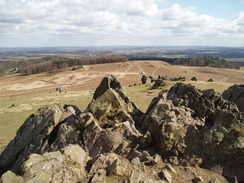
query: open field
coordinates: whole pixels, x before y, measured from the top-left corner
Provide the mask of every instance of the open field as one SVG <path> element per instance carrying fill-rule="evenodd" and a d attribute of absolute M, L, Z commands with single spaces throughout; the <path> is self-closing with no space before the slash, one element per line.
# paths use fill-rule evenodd
<path fill-rule="evenodd" d="M 27 76 L 14 75 L 0 78 L 0 98 L 18 96 L 27 96 L 35 94 L 46 94 L 55 92 L 55 88 L 61 87 L 68 92 L 73 91 L 81 91 L 94 90 L 98 85 L 103 77 L 109 74 L 113 74 L 120 81 L 123 86 L 127 86 L 140 83 L 140 79 L 143 74 L 157 78 L 159 76 L 166 76 L 174 77 L 185 76 L 188 81 L 195 75 L 199 81 L 206 81 L 211 78 L 212 78 L 214 82 L 221 83 L 244 83 L 244 70 L 223 69 L 207 67 L 173 66 L 167 63 L 159 61 L 137 61 L 135 62 L 130 62 L 106 64 L 88 65 L 85 66 L 81 69 L 74 71 L 70 69 L 61 72 L 51 73 L 44 73 Z"/>
<path fill-rule="evenodd" d="M 136 103 L 141 110 L 145 112 L 146 109 L 153 97 L 157 96 L 161 89 L 154 90 L 150 90 L 152 84 L 132 86 L 133 87 L 128 87 L 129 85 L 140 84 L 140 79 L 142 74 L 150 75 L 156 78 L 159 76 L 166 76 L 174 77 L 185 76 L 187 80 L 186 83 L 190 83 L 194 85 L 198 88 L 204 89 L 213 88 L 220 93 L 235 83 L 240 84 L 244 84 L 244 70 L 221 69 L 206 67 L 194 67 L 172 66 L 165 62 L 153 61 L 137 61 L 135 62 L 129 62 L 108 64 L 92 65 L 85 66 L 81 69 L 74 71 L 68 69 L 64 71 L 55 73 L 44 73 L 27 76 L 22 76 L 16 75 L 0 78 L 0 152 L 15 135 L 16 131 L 19 127 L 29 115 L 36 112 L 41 106 L 52 103 L 60 103 L 76 105 L 82 110 L 86 109 L 87 105 L 91 101 L 94 90 L 99 84 L 102 78 L 109 74 L 113 74 L 121 83 L 129 97 Z M 65 91 L 56 95 L 55 88 L 62 87 Z M 167 86 L 162 89 L 168 89 L 176 82 L 167 82 Z M 197 83 L 189 80 L 195 75 L 198 79 Z M 212 83 L 205 82 L 211 78 L 215 81 Z"/>

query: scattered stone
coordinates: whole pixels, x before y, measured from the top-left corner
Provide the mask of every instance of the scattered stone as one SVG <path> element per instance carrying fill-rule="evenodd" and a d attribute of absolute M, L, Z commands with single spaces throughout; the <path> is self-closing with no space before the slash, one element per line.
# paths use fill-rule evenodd
<path fill-rule="evenodd" d="M 193 179 L 192 180 L 193 183 L 197 183 L 204 182 L 202 178 L 203 177 L 198 176 L 200 177 L 196 177 Z"/>
<path fill-rule="evenodd" d="M 221 183 L 221 181 L 220 181 L 216 178 L 208 182 L 211 183 Z"/>
<path fill-rule="evenodd" d="M 146 75 L 142 75 L 141 80 L 142 84 L 147 84 L 148 82 L 148 77 Z"/>
<path fill-rule="evenodd" d="M 3 177 L 0 177 L 0 182 L 3 183 L 21 183 L 23 182 L 23 178 L 20 176 L 18 176 L 14 173 L 10 171 L 8 171 L 1 176 Z"/>
<path fill-rule="evenodd" d="M 206 82 L 213 82 L 213 79 L 210 79 Z"/>
<path fill-rule="evenodd" d="M 157 89 L 161 87 L 166 85 L 166 83 L 161 79 L 157 79 L 151 89 Z"/>
<path fill-rule="evenodd" d="M 176 170 L 171 166 L 173 165 L 167 164 L 164 168 L 173 173 L 176 173 Z"/>
<path fill-rule="evenodd" d="M 12 104 L 8 107 L 10 108 L 15 107 L 15 104 Z"/>
<path fill-rule="evenodd" d="M 156 154 L 153 156 L 153 160 L 155 161 L 155 164 L 159 164 L 162 163 L 162 159 L 160 155 Z"/>
<path fill-rule="evenodd" d="M 163 170 L 159 173 L 159 177 L 163 180 L 169 183 L 172 183 L 173 182 L 173 178 L 171 174 L 166 170 Z"/>
<path fill-rule="evenodd" d="M 150 80 L 151 83 L 155 81 L 154 77 L 153 76 L 149 76 Z"/>
<path fill-rule="evenodd" d="M 132 159 L 131 162 L 136 165 L 140 165 L 140 161 L 138 157 L 136 157 Z"/>
<path fill-rule="evenodd" d="M 143 173 L 137 170 L 132 170 L 132 172 L 130 178 L 130 182 L 136 181 L 134 182 L 139 182 L 144 180 L 144 176 Z"/>
<path fill-rule="evenodd" d="M 192 77 L 191 80 L 192 81 L 197 81 L 197 78 L 196 77 Z"/>
<path fill-rule="evenodd" d="M 91 182 L 92 183 L 105 183 L 106 182 L 105 179 L 106 175 L 106 171 L 102 169 L 99 169 L 95 174 L 92 179 Z"/>

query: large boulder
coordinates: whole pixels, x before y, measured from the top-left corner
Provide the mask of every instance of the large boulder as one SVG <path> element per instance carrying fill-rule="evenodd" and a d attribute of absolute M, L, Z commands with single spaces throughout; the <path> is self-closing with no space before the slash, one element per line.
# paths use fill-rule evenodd
<path fill-rule="evenodd" d="M 200 165 L 202 161 L 201 157 L 203 150 L 202 142 L 203 134 L 201 129 L 204 125 L 203 121 L 196 119 L 192 117 L 192 110 L 183 106 L 181 107 L 175 107 L 171 100 L 166 100 L 166 92 L 161 92 L 158 97 L 154 98 L 152 102 L 149 106 L 146 113 L 145 117 L 140 124 L 143 130 L 150 132 L 153 138 L 153 143 L 157 150 L 163 157 L 167 159 L 174 164 L 189 165 Z"/>
<path fill-rule="evenodd" d="M 102 79 L 101 83 L 96 90 L 94 94 L 92 102 L 88 105 L 88 111 L 94 114 L 95 118 L 98 120 L 110 121 L 114 121 L 118 120 L 123 122 L 129 119 L 135 115 L 140 114 L 140 112 L 135 103 L 131 101 L 127 95 L 126 95 L 117 79 L 114 76 L 110 75 Z"/>
<path fill-rule="evenodd" d="M 141 80 L 142 84 L 146 84 L 148 81 L 148 77 L 146 75 L 142 75 Z"/>
<path fill-rule="evenodd" d="M 220 94 L 217 93 L 212 89 L 202 91 L 189 84 L 178 83 L 175 85 L 168 91 L 167 98 L 168 99 L 172 100 L 175 106 L 178 106 L 183 105 L 193 110 L 194 112 L 193 116 L 201 118 L 205 118 L 205 123 L 211 125 L 215 121 L 212 119 L 215 115 L 215 111 L 218 109 L 223 110 L 227 110 L 230 112 L 232 112 L 238 116 L 239 115 L 239 111 L 236 105 L 235 105 L 231 102 L 227 101 L 222 98 Z"/>
<path fill-rule="evenodd" d="M 32 114 L 24 123 L 19 129 L 15 137 L 8 145 L 5 149 L 0 156 L 0 175 L 7 170 L 11 169 L 14 171 L 19 173 L 21 165 L 28 159 L 31 154 L 35 153 L 42 154 L 47 151 L 60 149 L 70 143 L 75 143 L 79 144 L 78 140 L 80 135 L 78 131 L 74 130 L 75 126 L 74 122 L 75 120 L 75 116 L 80 113 L 79 109 L 74 106 L 55 104 L 51 105 L 45 106 L 38 110 L 37 114 Z"/>
<path fill-rule="evenodd" d="M 76 145 L 70 145 L 62 149 L 63 154 L 59 151 L 44 153 L 43 155 L 37 154 L 31 154 L 28 160 L 24 162 L 23 167 L 23 177 L 17 176 L 13 173 L 9 171 L 2 176 L 4 183 L 17 182 L 19 183 L 24 182 L 31 182 L 44 183 L 49 182 L 58 183 L 62 182 L 69 183 L 78 182 L 83 179 L 85 174 L 86 174 L 85 170 L 85 166 L 87 162 L 87 156 L 84 150 L 80 146 Z M 5 177 L 11 178 L 12 180 L 8 182 Z"/>
<path fill-rule="evenodd" d="M 195 76 L 191 78 L 191 81 L 197 81 L 197 78 Z"/>
<path fill-rule="evenodd" d="M 228 100 L 235 103 L 240 111 L 243 112 L 244 112 L 244 85 L 234 85 L 230 87 L 222 93 L 222 97 L 226 100 Z"/>

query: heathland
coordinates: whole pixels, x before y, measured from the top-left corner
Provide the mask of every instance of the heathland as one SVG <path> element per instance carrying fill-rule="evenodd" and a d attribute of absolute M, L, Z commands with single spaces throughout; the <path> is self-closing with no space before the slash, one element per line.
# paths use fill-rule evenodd
<path fill-rule="evenodd" d="M 31 113 L 35 113 L 41 106 L 52 103 L 60 103 L 76 105 L 82 110 L 86 108 L 92 97 L 94 91 L 101 81 L 103 77 L 111 74 L 116 77 L 124 88 L 129 97 L 145 112 L 147 107 L 153 98 L 163 89 L 168 89 L 176 83 L 176 81 L 166 81 L 166 86 L 151 91 L 152 83 L 141 85 L 141 79 L 142 75 L 152 76 L 156 79 L 160 76 L 167 76 L 173 78 L 182 77 L 186 77 L 185 83 L 190 83 L 201 89 L 208 89 L 212 88 L 221 93 L 233 84 L 244 84 L 244 68 L 236 69 L 188 66 L 174 65 L 161 61 L 148 60 L 146 61 L 132 61 L 91 65 L 85 65 L 77 68 L 71 67 L 52 72 L 47 72 L 29 75 L 14 74 L 0 78 L 0 152 L 15 135 L 16 131 L 24 121 Z M 56 88 L 63 88 L 61 93 L 56 93 Z M 198 81 L 191 81 L 191 77 L 196 77 Z M 207 82 L 210 78 L 214 82 Z"/>

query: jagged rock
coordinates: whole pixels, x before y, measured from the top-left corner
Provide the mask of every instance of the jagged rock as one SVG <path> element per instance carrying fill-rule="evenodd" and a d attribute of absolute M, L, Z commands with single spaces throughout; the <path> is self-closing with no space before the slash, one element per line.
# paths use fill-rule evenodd
<path fill-rule="evenodd" d="M 181 105 L 186 106 L 192 109 L 195 113 L 194 115 L 200 118 L 206 118 L 206 123 L 211 123 L 212 119 L 211 119 L 214 115 L 215 111 L 219 108 L 225 110 L 225 109 L 230 111 L 228 112 L 239 113 L 239 111 L 235 105 L 230 102 L 223 99 L 220 94 L 214 92 L 214 90 L 212 89 L 202 91 L 197 89 L 193 86 L 189 84 L 178 83 L 172 87 L 169 91 L 166 98 L 172 100 L 175 106 Z"/>
<path fill-rule="evenodd" d="M 230 87 L 222 93 L 222 97 L 226 100 L 228 100 L 235 103 L 237 106 L 239 110 L 239 111 L 244 112 L 244 85 L 234 85 Z"/>
<path fill-rule="evenodd" d="M 61 148 L 70 143 L 78 143 L 79 135 L 76 131 L 71 132 L 70 128 L 74 128 L 74 124 L 72 124 L 76 114 L 81 113 L 78 109 L 72 106 L 56 104 L 51 105 L 40 108 L 37 113 L 30 116 L 18 130 L 15 138 L 11 141 L 3 152 L 0 156 L 0 175 L 7 170 L 11 169 L 15 172 L 19 172 L 19 168 L 21 167 L 22 163 L 28 159 L 31 154 L 35 153 L 39 153 L 41 154 L 51 149 L 56 150 Z M 64 124 L 65 120 L 70 122 L 69 126 Z M 63 132 L 57 132 L 61 130 Z M 59 134 L 59 137 L 56 135 Z"/>
<path fill-rule="evenodd" d="M 157 89 L 161 87 L 166 85 L 164 81 L 162 80 L 164 79 L 157 79 L 151 89 Z"/>
<path fill-rule="evenodd" d="M 14 173 L 10 171 L 6 171 L 8 172 L 4 173 L 0 179 L 0 182 L 3 183 L 23 183 L 23 178 L 20 176 L 18 176 Z"/>
<path fill-rule="evenodd" d="M 86 150 L 89 152 L 89 156 L 95 157 L 99 154 L 109 152 L 125 153 L 123 149 L 128 145 L 128 140 L 132 142 L 140 136 L 142 135 L 135 127 L 135 123 L 133 119 L 136 119 L 140 117 L 141 113 L 134 103 L 126 96 L 117 80 L 112 76 L 106 76 L 102 81 L 98 88 L 95 92 L 92 102 L 88 106 L 88 111 L 90 111 L 95 118 L 88 117 L 92 123 L 85 128 L 82 135 Z"/>
<path fill-rule="evenodd" d="M 111 75 L 104 78 L 101 83 L 96 90 L 94 94 L 92 102 L 88 105 L 88 110 L 94 115 L 96 119 L 101 120 L 103 119 L 107 121 L 114 121 L 118 120 L 122 122 L 126 121 L 131 118 L 131 115 L 138 113 L 138 109 L 135 104 L 135 103 L 130 100 L 126 95 L 117 79 Z"/>
<path fill-rule="evenodd" d="M 146 113 L 146 117 L 142 121 L 140 125 L 144 131 L 149 131 L 152 135 L 154 143 L 153 143 L 156 148 L 161 155 L 167 154 L 169 157 L 174 156 L 183 163 L 187 163 L 192 165 L 201 163 L 202 143 L 203 134 L 200 129 L 204 125 L 202 121 L 193 118 L 191 110 L 184 107 L 175 107 L 171 101 L 166 99 L 163 92 L 156 98 L 154 98 L 152 102 L 149 106 Z M 191 145 L 194 144 L 194 146 Z"/>
<path fill-rule="evenodd" d="M 192 77 L 191 80 L 192 81 L 197 81 L 197 78 L 196 77 Z"/>
<path fill-rule="evenodd" d="M 82 148 L 77 145 L 70 145 L 63 149 L 64 153 L 62 155 L 60 151 L 45 153 L 42 155 L 36 154 L 32 154 L 28 160 L 24 163 L 23 168 L 23 173 L 24 171 L 23 177 L 18 177 L 9 171 L 2 176 L 2 180 L 6 180 L 6 176 L 7 177 L 14 180 L 23 180 L 20 182 L 35 182 L 42 183 L 51 182 L 55 183 L 64 182 L 70 183 L 79 181 L 84 177 L 82 177 L 85 173 L 85 169 L 84 165 L 87 157 Z M 70 154 L 71 150 L 75 153 Z M 83 157 L 81 157 L 83 153 Z"/>
<path fill-rule="evenodd" d="M 182 105 L 188 107 L 194 111 L 193 116 L 201 119 L 205 121 L 204 128 L 200 131 L 204 133 L 203 140 L 203 160 L 202 166 L 208 168 L 214 169 L 215 166 L 220 166 L 223 168 L 222 172 L 226 177 L 230 178 L 235 175 L 239 181 L 244 181 L 244 177 L 242 173 L 241 173 L 244 169 L 244 157 L 242 152 L 244 140 L 243 136 L 244 122 L 244 117 L 243 113 L 240 113 L 236 106 L 231 102 L 225 100 L 218 94 L 213 91 L 215 90 L 206 90 L 202 91 L 197 89 L 191 85 L 187 85 L 180 83 L 178 83 L 170 89 L 167 95 L 167 98 L 176 101 L 183 101 L 179 104 L 174 102 L 175 105 Z"/>
<path fill-rule="evenodd" d="M 43 107 L 37 113 L 30 116 L 18 131 L 16 137 L 10 143 L 1 155 L 0 160 L 1 181 L 9 179 L 14 180 L 23 180 L 23 182 L 128 182 L 166 182 L 158 179 L 160 174 L 168 182 L 172 181 L 172 175 L 183 173 L 192 174 L 192 167 L 187 171 L 182 171 L 182 167 L 177 168 L 177 172 L 169 165 L 164 166 L 167 161 L 177 165 L 200 165 L 210 169 L 218 167 L 226 177 L 238 176 L 238 181 L 242 181 L 243 159 L 242 153 L 243 143 L 243 117 L 235 105 L 222 99 L 220 95 L 211 90 L 200 91 L 191 86 L 178 84 L 171 88 L 170 92 L 162 91 L 157 98 L 153 99 L 144 115 L 131 100 L 126 96 L 117 80 L 112 75 L 104 78 L 95 93 L 93 99 L 85 112 L 81 112 L 77 107 L 68 105 L 55 104 Z M 210 175 L 207 181 L 213 179 L 214 175 Z M 15 173 L 5 172 L 10 169 Z M 14 173 L 20 174 L 23 177 L 18 177 Z M 196 175 L 202 176 L 201 171 Z"/>
<path fill-rule="evenodd" d="M 116 166 L 118 166 L 119 161 L 117 155 L 113 153 L 108 153 L 110 154 L 100 154 L 99 156 L 95 157 L 91 160 L 91 167 L 89 171 L 89 173 L 95 173 L 100 169 L 106 169 L 110 170 L 105 174 L 109 175 L 113 172 L 116 167 Z M 115 166 L 115 168 L 112 170 L 111 166 L 114 166 L 114 165 L 111 164 L 115 164 Z"/>

